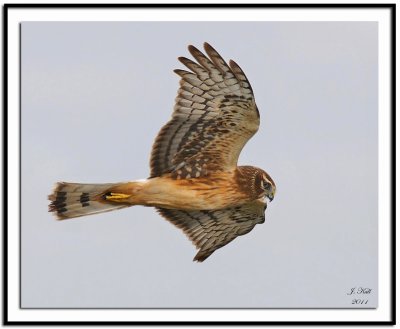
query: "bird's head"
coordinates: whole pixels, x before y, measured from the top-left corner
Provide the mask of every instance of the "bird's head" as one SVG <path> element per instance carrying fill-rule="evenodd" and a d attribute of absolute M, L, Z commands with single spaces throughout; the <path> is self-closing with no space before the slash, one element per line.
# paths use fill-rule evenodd
<path fill-rule="evenodd" d="M 275 184 L 272 178 L 265 171 L 260 169 L 255 177 L 255 182 L 256 187 L 260 192 L 260 197 L 264 198 L 266 197 L 271 201 L 274 199 L 276 188 Z"/>

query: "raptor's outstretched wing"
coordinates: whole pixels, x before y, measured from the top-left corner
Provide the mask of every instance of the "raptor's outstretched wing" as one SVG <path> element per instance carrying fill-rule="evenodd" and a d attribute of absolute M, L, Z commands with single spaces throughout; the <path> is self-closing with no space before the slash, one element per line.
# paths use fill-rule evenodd
<path fill-rule="evenodd" d="M 211 171 L 227 171 L 235 168 L 240 153 L 244 145 L 257 132 L 259 125 L 259 113 L 254 98 L 251 86 L 244 73 L 235 62 L 230 61 L 228 65 L 218 53 L 206 42 L 204 48 L 208 57 L 193 46 L 189 46 L 189 50 L 198 63 L 180 56 L 179 60 L 192 72 L 181 70 L 174 70 L 181 78 L 173 114 L 171 120 L 161 129 L 154 143 L 151 155 L 151 178 L 171 172 L 174 178 L 191 178 L 205 176 Z"/>
<path fill-rule="evenodd" d="M 207 258 L 216 250 L 226 245 L 237 237 L 248 233 L 253 229 L 256 224 L 262 224 L 265 220 L 265 215 L 266 203 L 258 200 L 241 205 L 219 210 L 189 211 L 166 209 L 158 209 L 161 215 L 176 226 L 183 230 L 199 251 L 195 256 L 194 260 L 201 262 Z"/>

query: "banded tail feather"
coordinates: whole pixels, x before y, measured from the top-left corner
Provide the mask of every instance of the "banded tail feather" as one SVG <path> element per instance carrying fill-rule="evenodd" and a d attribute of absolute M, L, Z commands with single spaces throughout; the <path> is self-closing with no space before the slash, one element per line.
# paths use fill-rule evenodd
<path fill-rule="evenodd" d="M 122 184 L 85 184 L 58 182 L 55 187 L 52 194 L 48 198 L 51 202 L 49 206 L 49 212 L 54 212 L 57 219 L 61 220 L 73 218 L 106 212 L 123 208 L 130 206 L 130 204 L 118 203 L 107 200 L 106 197 L 113 188 Z"/>

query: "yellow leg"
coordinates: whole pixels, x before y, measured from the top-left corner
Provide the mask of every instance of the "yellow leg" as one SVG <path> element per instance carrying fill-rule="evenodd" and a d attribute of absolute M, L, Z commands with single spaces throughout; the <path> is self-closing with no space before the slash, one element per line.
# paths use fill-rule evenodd
<path fill-rule="evenodd" d="M 105 196 L 106 200 L 117 202 L 122 201 L 123 203 L 124 199 L 125 199 L 129 198 L 131 195 L 119 193 L 113 193 L 111 192 Z"/>

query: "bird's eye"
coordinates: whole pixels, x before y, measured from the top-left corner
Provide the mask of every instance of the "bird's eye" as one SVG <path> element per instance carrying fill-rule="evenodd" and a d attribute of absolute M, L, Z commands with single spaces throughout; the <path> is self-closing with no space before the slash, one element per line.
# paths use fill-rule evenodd
<path fill-rule="evenodd" d="M 265 190 L 269 190 L 271 187 L 272 186 L 270 182 L 266 181 L 263 182 L 264 188 Z"/>

